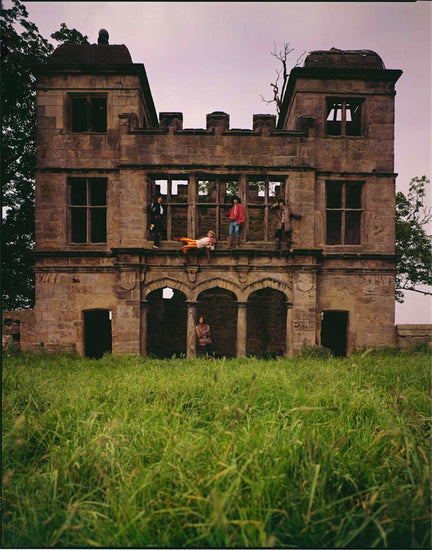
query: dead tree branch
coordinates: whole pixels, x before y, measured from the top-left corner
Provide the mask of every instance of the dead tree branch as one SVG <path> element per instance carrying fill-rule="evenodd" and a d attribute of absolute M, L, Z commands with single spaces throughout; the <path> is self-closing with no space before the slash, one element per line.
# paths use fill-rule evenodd
<path fill-rule="evenodd" d="M 276 43 L 274 43 L 274 50 L 270 54 L 278 60 L 282 64 L 282 68 L 276 71 L 277 76 L 275 82 L 269 84 L 273 90 L 273 99 L 266 99 L 261 95 L 261 100 L 267 104 L 275 103 L 277 114 L 279 114 L 283 97 L 284 97 L 289 75 L 290 74 L 287 69 L 287 64 L 288 56 L 296 49 L 290 46 L 290 42 L 288 42 L 283 44 L 283 48 L 278 51 L 276 47 Z M 307 51 L 304 51 L 297 59 L 294 67 L 297 67 L 302 61 Z M 282 85 L 281 90 L 279 82 L 282 75 Z"/>

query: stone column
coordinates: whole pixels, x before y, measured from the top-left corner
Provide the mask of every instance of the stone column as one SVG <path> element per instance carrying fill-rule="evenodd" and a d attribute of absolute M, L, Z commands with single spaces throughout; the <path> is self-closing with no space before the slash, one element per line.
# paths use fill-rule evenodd
<path fill-rule="evenodd" d="M 247 302 L 237 302 L 237 351 L 236 353 L 237 357 L 246 357 L 247 330 Z"/>
<path fill-rule="evenodd" d="M 290 301 L 286 303 L 287 308 L 286 323 L 286 337 L 285 356 L 289 357 L 293 357 L 294 353 L 293 325 L 293 305 Z"/>
<path fill-rule="evenodd" d="M 195 174 L 190 174 L 188 184 L 188 204 L 187 227 L 187 235 L 191 238 L 196 238 L 197 220 L 197 178 Z"/>
<path fill-rule="evenodd" d="M 147 354 L 146 346 L 147 332 L 147 324 L 148 300 L 141 300 L 140 305 L 140 355 L 146 358 Z"/>
<path fill-rule="evenodd" d="M 195 330 L 196 322 L 197 306 L 197 302 L 186 301 L 187 307 L 187 342 L 186 346 L 187 354 L 187 358 L 196 358 L 196 334 Z"/>

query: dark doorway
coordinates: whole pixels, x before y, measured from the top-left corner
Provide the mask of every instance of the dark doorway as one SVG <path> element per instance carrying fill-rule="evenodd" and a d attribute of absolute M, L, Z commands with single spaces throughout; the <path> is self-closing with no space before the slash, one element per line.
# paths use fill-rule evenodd
<path fill-rule="evenodd" d="M 326 348 L 330 349 L 335 356 L 342 357 L 346 356 L 347 352 L 347 339 L 348 317 L 348 311 L 322 311 L 321 332 L 321 345 Z"/>
<path fill-rule="evenodd" d="M 148 304 L 147 329 L 147 355 L 160 358 L 167 358 L 186 354 L 187 314 L 187 309 L 185 295 L 180 291 L 166 287 L 166 289 L 159 289 L 152 292 L 147 296 Z"/>
<path fill-rule="evenodd" d="M 286 317 L 287 313 L 286 296 L 281 292 L 270 288 L 266 288 L 253 292 L 250 296 L 247 303 L 247 354 L 267 358 L 275 357 L 284 355 L 286 344 Z"/>
<path fill-rule="evenodd" d="M 84 311 L 84 352 L 85 356 L 96 359 L 100 358 L 106 353 L 111 353 L 112 349 L 112 339 L 111 316 L 111 312 L 108 310 L 90 310 L 88 311 Z"/>
<path fill-rule="evenodd" d="M 198 298 L 197 317 L 204 316 L 211 328 L 212 346 L 212 350 L 216 357 L 236 357 L 237 351 L 236 347 L 237 343 L 237 303 L 236 296 L 231 292 L 218 287 L 214 287 L 201 293 Z"/>

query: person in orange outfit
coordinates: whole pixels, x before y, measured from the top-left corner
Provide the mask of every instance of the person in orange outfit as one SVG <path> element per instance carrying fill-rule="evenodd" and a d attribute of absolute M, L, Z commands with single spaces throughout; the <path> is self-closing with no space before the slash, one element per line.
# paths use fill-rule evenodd
<path fill-rule="evenodd" d="M 184 255 L 183 263 L 186 264 L 189 262 L 188 254 L 190 250 L 195 249 L 201 249 L 205 248 L 207 253 L 207 258 L 210 264 L 211 260 L 211 251 L 215 250 L 216 239 L 216 235 L 213 230 L 209 230 L 206 236 L 202 237 L 198 239 L 192 239 L 185 237 L 178 238 L 174 238 L 174 240 L 179 241 L 185 243 L 182 248 L 182 251 Z"/>

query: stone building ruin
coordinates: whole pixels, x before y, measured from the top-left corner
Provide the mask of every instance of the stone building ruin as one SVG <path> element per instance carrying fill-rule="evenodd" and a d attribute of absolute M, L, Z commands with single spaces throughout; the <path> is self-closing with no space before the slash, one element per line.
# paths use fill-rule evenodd
<path fill-rule="evenodd" d="M 403 71 L 386 69 L 379 55 L 371 51 L 313 51 L 306 58 L 303 66 L 292 69 L 279 116 L 253 114 L 252 129 L 232 129 L 227 112 L 216 111 L 207 115 L 205 128 L 183 128 L 182 112 L 156 112 L 144 64 L 133 63 L 126 45 L 95 44 L 58 46 L 48 63 L 37 70 L 37 145 L 35 274 L 36 278 L 36 305 L 21 324 L 21 349 L 71 350 L 95 358 L 105 353 L 195 357 L 196 349 L 194 326 L 199 315 L 205 314 L 212 326 L 216 356 L 293 356 L 305 346 L 324 345 L 342 356 L 357 348 L 395 345 L 394 308 L 395 265 L 394 246 L 395 181 L 394 164 L 394 116 L 395 84 Z M 293 221 L 293 247 L 276 251 L 271 228 L 271 207 L 280 196 L 303 218 Z M 198 253 L 187 266 L 182 263 L 180 247 L 172 238 L 186 235 L 195 239 L 213 228 L 219 239 L 211 262 Z M 152 248 L 147 206 L 160 191 L 167 209 L 167 237 L 158 250 Z M 239 247 L 229 250 L 225 243 L 228 230 L 227 206 L 235 193 L 241 198 L 247 216 Z"/>

